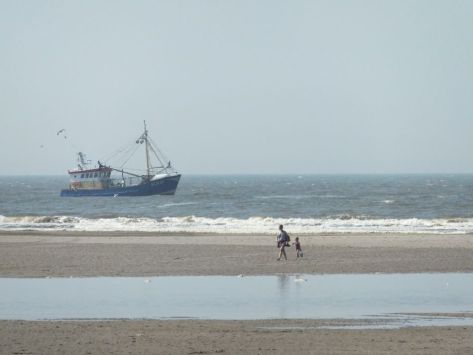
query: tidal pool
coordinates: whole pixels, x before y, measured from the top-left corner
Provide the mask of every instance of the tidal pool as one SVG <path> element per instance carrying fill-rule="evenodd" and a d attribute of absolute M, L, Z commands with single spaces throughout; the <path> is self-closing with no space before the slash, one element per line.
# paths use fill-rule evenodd
<path fill-rule="evenodd" d="M 372 319 L 383 317 L 392 317 L 396 314 L 461 313 L 473 311 L 473 273 L 444 273 L 440 274 L 355 274 L 321 275 L 231 276 L 102 277 L 84 278 L 0 278 L 0 319 L 17 320 L 102 319 L 171 319 L 244 320 L 267 319 Z M 473 317 L 462 318 L 462 324 L 473 325 Z"/>

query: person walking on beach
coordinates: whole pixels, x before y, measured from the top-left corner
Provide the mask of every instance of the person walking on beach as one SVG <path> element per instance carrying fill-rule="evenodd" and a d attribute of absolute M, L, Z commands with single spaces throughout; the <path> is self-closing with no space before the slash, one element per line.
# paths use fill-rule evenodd
<path fill-rule="evenodd" d="M 279 253 L 278 262 L 284 255 L 284 259 L 287 260 L 286 251 L 285 253 L 285 248 L 290 240 L 290 238 L 286 231 L 284 231 L 283 226 L 284 225 L 280 225 L 279 228 L 280 232 L 277 237 L 277 245 L 280 251 Z"/>
<path fill-rule="evenodd" d="M 303 253 L 302 251 L 300 242 L 298 237 L 296 237 L 295 240 L 295 242 L 293 243 L 296 249 L 296 257 L 298 258 L 303 257 Z"/>

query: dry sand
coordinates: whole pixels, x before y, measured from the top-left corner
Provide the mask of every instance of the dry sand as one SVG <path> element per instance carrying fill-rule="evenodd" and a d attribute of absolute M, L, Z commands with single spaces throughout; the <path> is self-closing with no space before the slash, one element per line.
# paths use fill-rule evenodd
<path fill-rule="evenodd" d="M 288 248 L 288 261 L 276 261 L 277 251 L 274 236 L 171 235 L 108 233 L 31 233 L 0 233 L 0 277 L 93 276 L 222 275 L 255 275 L 289 273 L 348 273 L 397 272 L 401 273 L 424 272 L 473 272 L 473 235 L 360 235 L 300 236 L 305 258 L 296 261 L 294 248 Z M 331 330 L 318 328 L 330 321 L 273 320 L 267 321 L 206 321 L 183 320 L 179 321 L 112 321 L 50 322 L 0 321 L 0 354 L 119 353 L 199 354 L 216 353 L 289 353 L 425 353 L 473 353 L 473 327 L 424 327 L 395 329 Z"/>
<path fill-rule="evenodd" d="M 296 260 L 294 247 L 287 248 L 288 261 L 276 261 L 278 253 L 274 236 L 249 236 L 195 235 L 175 236 L 146 234 L 130 235 L 115 233 L 104 234 L 90 233 L 73 234 L 67 233 L 23 234 L 0 234 L 0 277 L 93 276 L 148 276 L 171 275 L 257 275 L 287 273 L 362 273 L 469 272 L 473 272 L 473 236 L 467 235 L 358 235 L 300 236 L 305 258 Z"/>

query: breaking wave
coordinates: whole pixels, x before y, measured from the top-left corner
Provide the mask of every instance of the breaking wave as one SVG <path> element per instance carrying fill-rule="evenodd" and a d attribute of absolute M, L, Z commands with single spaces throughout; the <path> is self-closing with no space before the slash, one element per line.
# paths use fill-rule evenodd
<path fill-rule="evenodd" d="M 287 218 L 253 217 L 247 219 L 229 218 L 212 218 L 191 216 L 179 217 L 166 217 L 158 219 L 138 217 L 88 218 L 73 216 L 0 216 L 0 231 L 77 231 L 106 232 L 110 231 L 172 233 L 210 233 L 223 234 L 227 233 L 246 234 L 274 234 L 279 224 L 284 224 L 286 229 L 292 233 L 302 234 L 361 233 L 420 233 L 447 234 L 464 234 L 473 233 L 473 218 L 433 219 L 375 219 L 364 216 L 357 216 L 343 215 L 324 218 Z"/>

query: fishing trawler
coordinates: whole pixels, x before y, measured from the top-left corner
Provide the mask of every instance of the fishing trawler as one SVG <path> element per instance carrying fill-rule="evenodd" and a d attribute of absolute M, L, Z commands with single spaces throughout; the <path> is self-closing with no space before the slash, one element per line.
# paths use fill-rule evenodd
<path fill-rule="evenodd" d="M 159 195 L 173 195 L 177 188 L 181 176 L 172 166 L 170 161 L 165 158 L 149 136 L 145 121 L 144 123 L 144 133 L 140 135 L 133 144 L 140 145 L 144 145 L 146 164 L 146 169 L 143 174 L 139 174 L 110 166 L 99 161 L 95 167 L 91 167 L 91 163 L 82 152 L 78 152 L 77 164 L 77 168 L 68 171 L 70 178 L 69 188 L 61 190 L 60 195 L 66 197 L 70 196 L 74 197 L 87 196 L 136 196 Z M 158 161 L 153 167 L 153 160 Z M 152 155 L 157 159 L 152 159 Z"/>

